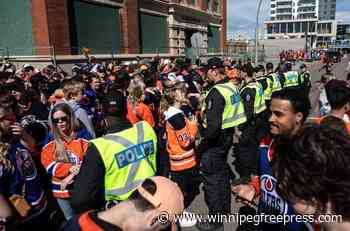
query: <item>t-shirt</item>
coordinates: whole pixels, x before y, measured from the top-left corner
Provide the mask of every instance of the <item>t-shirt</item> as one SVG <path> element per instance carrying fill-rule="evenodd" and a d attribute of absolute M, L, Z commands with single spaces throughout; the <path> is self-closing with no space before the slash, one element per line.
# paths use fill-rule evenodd
<path fill-rule="evenodd" d="M 129 121 L 133 124 L 134 124 L 142 120 L 147 121 L 151 127 L 155 128 L 155 124 L 152 112 L 150 108 L 146 104 L 142 103 L 138 103 L 136 107 L 136 115 L 134 112 L 132 104 L 129 102 L 128 101 L 127 108 L 128 112 L 127 117 Z"/>

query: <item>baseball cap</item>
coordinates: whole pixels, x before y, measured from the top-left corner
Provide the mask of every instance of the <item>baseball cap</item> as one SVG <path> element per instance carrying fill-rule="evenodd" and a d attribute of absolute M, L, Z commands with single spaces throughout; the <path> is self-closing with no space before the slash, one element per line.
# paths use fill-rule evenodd
<path fill-rule="evenodd" d="M 184 209 L 184 199 L 183 194 L 178 185 L 172 181 L 164 177 L 160 176 L 154 176 L 146 179 L 152 181 L 156 185 L 156 189 L 153 195 L 142 186 L 142 183 L 137 189 L 138 193 L 158 210 L 167 214 L 170 222 L 174 222 L 172 219 L 174 216 L 182 213 Z"/>
<path fill-rule="evenodd" d="M 23 70 L 26 71 L 34 71 L 35 70 L 33 66 L 30 64 L 24 64 L 23 66 Z"/>
<path fill-rule="evenodd" d="M 220 58 L 216 57 L 212 57 L 214 58 L 209 59 L 207 63 L 208 63 L 207 68 L 208 66 L 208 69 L 220 68 L 224 67 L 223 62 Z"/>

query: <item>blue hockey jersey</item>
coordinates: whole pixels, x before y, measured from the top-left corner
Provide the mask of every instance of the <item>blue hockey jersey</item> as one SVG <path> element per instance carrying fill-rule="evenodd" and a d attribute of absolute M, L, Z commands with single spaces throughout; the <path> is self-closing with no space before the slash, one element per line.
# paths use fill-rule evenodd
<path fill-rule="evenodd" d="M 273 140 L 269 138 L 265 138 L 261 143 L 259 149 L 259 165 L 260 187 L 260 194 L 259 205 L 258 210 L 259 214 L 274 215 L 295 215 L 293 208 L 278 194 L 277 189 L 277 179 L 273 176 L 271 167 L 270 162 L 273 156 Z M 295 221 L 290 222 L 285 225 L 282 223 L 264 223 L 260 224 L 258 230 L 265 231 L 302 231 L 313 230 L 312 225 L 305 223 L 299 223 Z"/>

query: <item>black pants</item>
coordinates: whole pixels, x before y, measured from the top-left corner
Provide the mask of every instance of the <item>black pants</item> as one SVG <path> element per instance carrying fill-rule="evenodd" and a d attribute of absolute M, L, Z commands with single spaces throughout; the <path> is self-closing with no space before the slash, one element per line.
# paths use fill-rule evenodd
<path fill-rule="evenodd" d="M 227 163 L 227 155 L 228 149 L 222 146 L 220 147 L 214 147 L 209 149 L 203 153 L 201 157 L 200 168 L 202 172 L 203 181 L 204 187 L 204 191 L 205 201 L 207 205 L 209 210 L 209 214 L 226 214 L 230 213 L 231 207 L 231 197 L 230 180 L 229 167 Z"/>
<path fill-rule="evenodd" d="M 41 213 L 41 214 L 19 225 L 17 228 L 18 231 L 36 231 L 41 229 L 46 230 L 54 231 L 59 229 L 59 227 L 54 225 L 54 220 L 53 222 L 50 218 L 50 211 L 47 209 Z"/>
<path fill-rule="evenodd" d="M 257 130 L 255 124 L 249 124 L 242 130 L 242 134 L 239 142 L 236 146 L 236 156 L 235 167 L 240 176 L 243 181 L 249 181 L 251 175 L 257 174 L 258 160 L 258 143 L 256 138 L 256 134 Z"/>
<path fill-rule="evenodd" d="M 259 145 L 262 139 L 268 134 L 269 130 L 269 125 L 268 121 L 269 111 L 267 110 L 256 116 L 255 121 L 248 123 L 242 130 L 242 135 L 239 143 L 236 147 L 237 158 L 235 164 L 236 169 L 240 175 L 243 180 L 249 180 L 251 175 L 257 174 L 258 164 Z"/>
<path fill-rule="evenodd" d="M 157 161 L 157 174 L 155 175 L 162 176 L 163 176 L 167 178 L 169 177 L 170 167 L 169 156 L 166 147 L 166 139 L 164 139 L 165 129 L 163 128 L 161 129 L 159 129 L 157 133 L 159 134 L 157 135 L 158 141 L 158 153 L 156 161 Z"/>
<path fill-rule="evenodd" d="M 199 186 L 200 182 L 198 170 L 197 168 L 193 168 L 185 170 L 176 172 L 171 172 L 171 179 L 175 182 L 177 183 L 184 195 L 184 203 L 186 209 L 192 202 L 199 193 Z"/>

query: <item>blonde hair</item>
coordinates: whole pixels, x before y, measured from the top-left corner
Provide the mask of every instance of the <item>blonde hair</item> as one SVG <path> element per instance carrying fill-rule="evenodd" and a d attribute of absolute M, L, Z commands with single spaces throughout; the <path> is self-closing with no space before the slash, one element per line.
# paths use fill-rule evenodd
<path fill-rule="evenodd" d="M 128 99 L 132 106 L 134 114 L 136 114 L 136 108 L 138 104 L 144 100 L 144 97 L 145 85 L 143 81 L 140 76 L 136 76 L 136 78 L 132 79 L 129 84 L 128 90 L 129 94 Z"/>
<path fill-rule="evenodd" d="M 69 100 L 73 97 L 79 95 L 79 93 L 83 93 L 84 89 L 84 83 L 80 82 L 81 81 L 72 80 L 68 80 L 64 82 L 63 89 L 64 97 L 68 100 Z"/>
<path fill-rule="evenodd" d="M 181 104 L 188 103 L 186 100 L 186 92 L 187 94 L 186 86 L 183 84 L 176 84 L 174 87 L 168 88 L 164 90 L 164 93 L 161 99 L 160 106 L 160 115 L 163 116 L 164 112 L 167 111 L 170 106 L 172 106 L 177 102 L 179 102 Z M 179 94 L 181 94 L 180 97 L 179 99 Z"/>
<path fill-rule="evenodd" d="M 7 157 L 9 149 L 10 149 L 10 145 L 5 137 L 5 135 L 4 130 L 6 125 L 4 123 L 0 122 L 0 163 L 3 167 L 5 171 L 13 173 L 12 172 L 14 171 L 14 167 Z M 13 113 L 11 108 L 9 107 L 6 108 L 1 106 L 0 109 L 0 117 L 6 116 L 7 115 L 11 113 Z"/>
<path fill-rule="evenodd" d="M 0 142 L 0 165 L 1 163 L 3 167 L 6 172 L 8 172 L 13 173 L 15 169 L 13 165 L 7 157 L 9 149 L 10 149 L 10 144 L 2 142 Z"/>
<path fill-rule="evenodd" d="M 54 139 L 55 145 L 55 152 L 54 156 L 56 161 L 61 162 L 69 162 L 68 155 L 66 151 L 63 143 L 62 136 L 66 136 L 67 138 L 72 138 L 72 134 L 78 127 L 78 121 L 75 116 L 73 111 L 69 105 L 65 103 L 62 103 L 55 105 L 51 112 L 50 119 L 49 117 L 49 122 L 52 134 Z M 56 111 L 60 111 L 66 114 L 68 118 L 67 125 L 67 131 L 68 137 L 64 134 L 62 134 L 57 126 L 57 124 L 53 123 L 53 116 Z"/>

